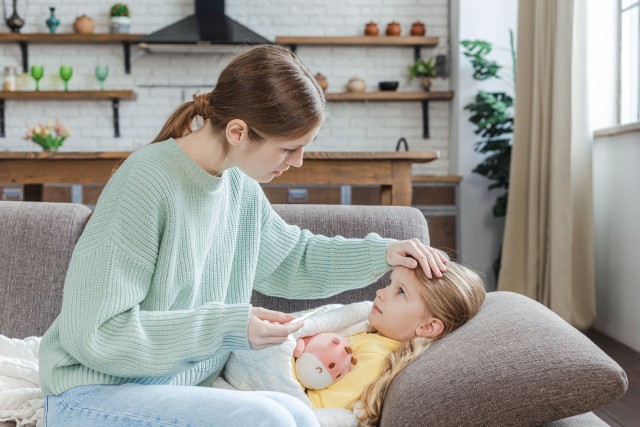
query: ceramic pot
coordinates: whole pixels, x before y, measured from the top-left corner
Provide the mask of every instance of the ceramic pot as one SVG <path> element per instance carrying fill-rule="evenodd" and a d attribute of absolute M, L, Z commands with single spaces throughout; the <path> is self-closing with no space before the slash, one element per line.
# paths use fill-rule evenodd
<path fill-rule="evenodd" d="M 55 32 L 58 27 L 60 23 L 59 19 L 55 16 L 55 7 L 49 7 L 50 11 L 50 15 L 48 19 L 45 21 L 46 25 L 49 29 L 50 34 L 51 33 L 55 33 Z"/>
<path fill-rule="evenodd" d="M 425 76 L 421 78 L 421 85 L 422 87 L 425 91 L 429 91 L 431 86 L 431 78 Z"/>
<path fill-rule="evenodd" d="M 347 84 L 347 91 L 349 92 L 356 93 L 360 93 L 365 92 L 366 88 L 366 82 L 362 79 L 356 76 L 350 79 Z"/>
<path fill-rule="evenodd" d="M 410 31 L 411 36 L 424 36 L 426 32 L 426 29 L 425 24 L 420 21 L 417 21 L 412 24 Z"/>
<path fill-rule="evenodd" d="M 379 35 L 379 30 L 378 26 L 376 22 L 370 21 L 372 22 L 367 23 L 365 26 L 364 34 L 367 36 L 375 36 Z"/>
<path fill-rule="evenodd" d="M 397 21 L 393 21 L 387 25 L 386 31 L 386 35 L 391 36 L 400 36 L 401 34 L 401 27 L 400 25 Z"/>
<path fill-rule="evenodd" d="M 89 34 L 94 32 L 95 28 L 95 21 L 90 17 L 86 15 L 82 15 L 77 17 L 73 25 L 74 31 L 81 34 Z"/>
<path fill-rule="evenodd" d="M 131 21 L 130 17 L 126 16 L 112 16 L 110 19 L 110 27 L 111 33 L 129 33 L 130 25 Z"/>
<path fill-rule="evenodd" d="M 326 93 L 326 92 L 328 88 L 328 82 L 326 76 L 320 73 L 317 73 L 315 77 L 322 90 Z"/>

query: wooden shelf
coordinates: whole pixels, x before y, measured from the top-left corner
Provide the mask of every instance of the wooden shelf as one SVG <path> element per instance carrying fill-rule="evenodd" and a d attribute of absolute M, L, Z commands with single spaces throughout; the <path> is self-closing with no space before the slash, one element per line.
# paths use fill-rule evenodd
<path fill-rule="evenodd" d="M 0 99 L 22 99 L 45 100 L 62 100 L 66 99 L 70 100 L 89 99 L 118 99 L 135 100 L 136 96 L 135 92 L 128 90 L 107 90 L 103 91 L 14 91 L 12 92 L 0 91 Z"/>
<path fill-rule="evenodd" d="M 125 74 L 130 74 L 130 45 L 135 42 L 145 34 L 98 33 L 88 34 L 66 33 L 0 33 L 0 43 L 18 43 L 21 49 L 22 57 L 23 72 L 29 72 L 28 48 L 29 43 L 68 44 L 107 44 L 111 43 L 115 44 L 119 43 L 123 45 L 124 53 Z"/>
<path fill-rule="evenodd" d="M 285 36 L 278 36 L 275 41 L 279 44 L 291 45 L 344 46 L 383 46 L 434 47 L 438 45 L 439 41 L 439 37 L 413 36 L 353 36 L 323 37 L 319 36 L 309 37 Z"/>
<path fill-rule="evenodd" d="M 436 47 L 439 43 L 439 38 L 426 36 L 278 36 L 275 41 L 279 44 L 288 45 L 294 53 L 299 45 L 312 46 L 357 46 L 364 47 L 379 46 L 414 47 L 414 60 L 421 58 L 421 47 Z M 328 93 L 324 96 L 329 101 L 422 101 L 423 125 L 423 138 L 429 139 L 429 120 L 428 105 L 429 101 L 444 101 L 453 99 L 453 92 L 449 91 L 441 92 L 375 92 L 360 93 Z M 437 64 L 440 59 L 436 58 Z"/>
<path fill-rule="evenodd" d="M 462 176 L 446 176 L 424 175 L 412 175 L 412 182 L 417 183 L 435 183 L 452 184 L 456 184 L 462 181 Z"/>
<path fill-rule="evenodd" d="M 9 42 L 48 43 L 112 43 L 133 42 L 144 36 L 144 34 L 102 33 L 83 34 L 71 33 L 56 33 L 52 34 L 48 33 L 0 33 L 0 42 L 6 43 Z"/>
<path fill-rule="evenodd" d="M 336 102 L 365 102 L 369 101 L 376 102 L 386 101 L 393 102 L 397 102 L 420 101 L 422 105 L 423 125 L 423 138 L 429 139 L 429 113 L 428 109 L 430 101 L 447 101 L 453 99 L 453 91 L 420 91 L 416 92 L 400 91 L 373 91 L 371 92 L 356 93 L 342 92 L 330 92 L 325 94 L 326 101 Z"/>
<path fill-rule="evenodd" d="M 114 132 L 115 138 L 120 137 L 119 118 L 119 100 L 135 100 L 136 96 L 135 92 L 128 90 L 110 90 L 108 91 L 14 91 L 10 92 L 4 91 L 0 91 L 0 137 L 5 137 L 5 100 L 110 100 L 112 105 Z"/>
<path fill-rule="evenodd" d="M 341 92 L 329 92 L 325 94 L 326 101 L 430 101 L 440 101 L 451 100 L 453 97 L 453 91 L 421 91 L 417 92 L 399 91 L 374 91 L 370 92 L 359 93 Z"/>
<path fill-rule="evenodd" d="M 414 58 L 417 59 L 421 57 L 421 48 L 426 47 L 434 47 L 438 45 L 439 41 L 439 37 L 417 36 L 320 36 L 277 36 L 276 43 L 290 46 L 291 50 L 295 52 L 299 45 L 310 46 L 350 46 L 373 47 L 377 46 L 382 47 L 386 46 L 405 47 L 414 47 Z"/>

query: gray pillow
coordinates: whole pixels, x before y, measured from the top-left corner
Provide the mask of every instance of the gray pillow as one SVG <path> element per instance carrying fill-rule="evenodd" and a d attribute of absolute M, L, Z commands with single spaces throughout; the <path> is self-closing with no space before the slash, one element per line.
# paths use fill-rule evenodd
<path fill-rule="evenodd" d="M 620 366 L 581 333 L 544 306 L 526 297 L 511 292 L 494 292 L 488 294 L 482 309 L 468 324 L 434 344 L 422 355 L 399 373 L 390 386 L 386 397 L 381 420 L 381 427 L 416 425 L 443 426 L 480 425 L 516 426 L 541 424 L 594 410 L 622 396 L 628 385 L 627 376 Z"/>

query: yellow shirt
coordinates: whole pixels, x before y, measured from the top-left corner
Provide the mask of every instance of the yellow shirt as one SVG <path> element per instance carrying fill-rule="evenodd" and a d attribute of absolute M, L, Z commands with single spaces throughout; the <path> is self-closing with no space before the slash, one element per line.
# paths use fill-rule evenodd
<path fill-rule="evenodd" d="M 313 408 L 339 408 L 352 409 L 353 405 L 363 392 L 365 387 L 380 376 L 387 356 L 401 346 L 401 342 L 388 338 L 376 333 L 368 333 L 364 332 L 346 338 L 352 347 L 357 363 L 345 377 L 323 389 L 317 390 L 310 389 L 305 392 L 312 403 Z"/>

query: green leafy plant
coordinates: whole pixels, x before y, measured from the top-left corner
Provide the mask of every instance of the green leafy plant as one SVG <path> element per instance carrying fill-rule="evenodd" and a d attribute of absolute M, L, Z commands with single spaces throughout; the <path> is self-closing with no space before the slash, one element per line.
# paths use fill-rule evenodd
<path fill-rule="evenodd" d="M 505 216 L 506 212 L 509 182 L 509 171 L 511 152 L 511 142 L 513 131 L 513 97 L 505 92 L 490 92 L 479 90 L 473 102 L 466 105 L 464 109 L 471 112 L 470 120 L 476 127 L 475 133 L 482 138 L 475 145 L 476 151 L 486 155 L 483 161 L 472 172 L 482 175 L 494 182 L 489 185 L 489 189 L 505 189 L 504 193 L 497 198 L 493 208 L 493 214 L 496 218 Z M 479 40 L 464 40 L 460 43 L 465 49 L 464 54 L 470 61 L 474 71 L 473 78 L 482 81 L 493 78 L 505 79 L 500 73 L 504 67 L 486 57 L 492 50 L 491 43 Z M 511 31 L 511 51 L 514 65 L 515 63 L 515 52 L 513 46 L 513 34 Z M 515 85 L 515 78 L 513 78 L 511 84 Z"/>
<path fill-rule="evenodd" d="M 437 77 L 437 69 L 433 58 L 429 58 L 427 61 L 421 58 L 417 58 L 413 64 L 407 67 L 407 70 L 409 74 L 409 81 L 413 81 L 413 78 L 422 77 L 426 77 L 433 78 Z"/>
<path fill-rule="evenodd" d="M 474 168 L 473 172 L 483 176 L 493 182 L 487 187 L 491 189 L 503 189 L 502 193 L 498 196 L 492 209 L 493 217 L 504 217 L 506 213 L 508 197 L 511 154 L 511 143 L 513 134 L 514 116 L 514 98 L 506 92 L 491 92 L 479 90 L 473 102 L 466 105 L 464 109 L 471 112 L 469 119 L 476 127 L 475 134 L 480 136 L 480 140 L 476 142 L 474 149 L 485 156 L 482 162 Z M 491 79 L 501 79 L 508 83 L 511 87 L 515 87 L 515 53 L 512 30 L 510 32 L 512 71 L 510 77 L 506 68 L 487 57 L 492 51 L 492 43 L 480 40 L 465 40 L 461 41 L 464 51 L 464 56 L 469 59 L 473 68 L 473 79 L 480 81 Z M 498 276 L 501 253 L 494 263 L 494 273 Z"/>
<path fill-rule="evenodd" d="M 120 16 L 124 16 L 129 17 L 130 15 L 128 5 L 121 3 L 115 3 L 111 8 L 110 15 L 111 17 Z"/>

